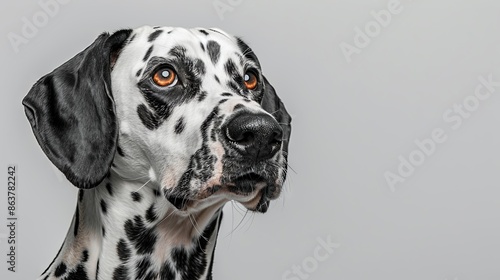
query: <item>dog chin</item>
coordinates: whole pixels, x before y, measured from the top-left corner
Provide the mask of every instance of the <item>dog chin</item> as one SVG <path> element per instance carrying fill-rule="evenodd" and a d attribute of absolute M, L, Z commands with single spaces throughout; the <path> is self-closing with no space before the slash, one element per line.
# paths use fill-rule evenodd
<path fill-rule="evenodd" d="M 281 192 L 281 186 L 277 186 L 273 184 L 270 184 L 264 181 L 253 181 L 245 180 L 242 182 L 241 180 L 237 180 L 233 183 L 227 184 L 221 187 L 221 195 L 225 196 L 228 201 L 232 200 L 238 202 L 250 211 L 264 213 L 269 209 L 270 201 L 278 198 Z"/>

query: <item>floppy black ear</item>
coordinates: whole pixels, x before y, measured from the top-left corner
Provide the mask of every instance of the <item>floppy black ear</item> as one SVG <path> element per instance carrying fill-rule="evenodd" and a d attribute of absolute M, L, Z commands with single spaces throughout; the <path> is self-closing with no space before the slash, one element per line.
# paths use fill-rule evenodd
<path fill-rule="evenodd" d="M 262 108 L 269 113 L 272 114 L 281 126 L 283 130 L 283 149 L 286 153 L 285 154 L 287 157 L 289 141 L 291 133 L 291 122 L 292 118 L 287 111 L 284 105 L 278 96 L 275 90 L 264 76 L 264 93 L 262 97 L 261 104 Z"/>
<path fill-rule="evenodd" d="M 26 115 L 31 125 L 34 134 L 42 149 L 55 166 L 63 172 L 69 181 L 77 187 L 86 189 L 97 186 L 107 174 L 112 163 L 116 148 L 118 132 L 115 113 L 114 102 L 111 91 L 111 77 L 110 73 L 112 65 L 132 30 L 122 30 L 111 35 L 104 33 L 97 38 L 91 45 L 65 63 L 37 81 L 23 100 Z"/>

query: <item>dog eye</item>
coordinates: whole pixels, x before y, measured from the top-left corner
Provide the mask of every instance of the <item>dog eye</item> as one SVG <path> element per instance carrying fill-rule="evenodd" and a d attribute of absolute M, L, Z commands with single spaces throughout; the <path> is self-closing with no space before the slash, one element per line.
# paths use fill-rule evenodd
<path fill-rule="evenodd" d="M 177 83 L 178 79 L 177 74 L 174 70 L 168 67 L 165 67 L 160 69 L 155 72 L 152 78 L 153 82 L 158 86 L 163 87 L 173 86 Z"/>
<path fill-rule="evenodd" d="M 244 82 L 247 89 L 252 90 L 256 88 L 258 84 L 258 80 L 257 75 L 253 72 L 251 71 L 247 71 L 244 76 Z"/>

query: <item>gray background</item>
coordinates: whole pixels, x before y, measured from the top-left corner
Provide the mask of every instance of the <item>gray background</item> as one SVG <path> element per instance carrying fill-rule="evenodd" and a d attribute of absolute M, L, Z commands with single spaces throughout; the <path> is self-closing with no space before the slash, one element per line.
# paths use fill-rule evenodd
<path fill-rule="evenodd" d="M 471 280 L 500 279 L 500 148 L 500 86 L 455 130 L 442 114 L 472 96 L 481 76 L 500 81 L 500 2 L 483 0 L 400 1 L 402 9 L 349 63 L 339 47 L 342 42 L 354 45 L 355 27 L 363 28 L 374 20 L 370 12 L 387 9 L 388 0 L 300 1 L 270 1 L 232 0 L 233 6 L 221 16 L 215 10 L 213 1 L 82 1 L 70 0 L 16 53 L 8 38 L 9 31 L 21 34 L 23 16 L 29 19 L 42 10 L 36 1 L 1 1 L 1 43 L 1 167 L 14 163 L 18 168 L 18 273 L 7 273 L 4 260 L 6 249 L 5 226 L 0 226 L 1 253 L 0 279 L 34 279 L 45 269 L 58 250 L 69 226 L 76 202 L 76 190 L 51 165 L 36 143 L 19 102 L 36 80 L 90 44 L 100 32 L 147 25 L 220 27 L 247 40 L 261 60 L 265 74 L 273 84 L 294 117 L 290 156 L 291 172 L 283 195 L 265 215 L 248 214 L 238 227 L 243 216 L 237 206 L 228 205 L 216 252 L 215 279 L 280 279 L 293 265 L 314 264 L 314 250 L 320 244 L 317 238 L 329 238 L 340 245 L 307 274 L 308 279 Z M 402 183 L 398 183 L 392 191 L 383 176 L 386 171 L 397 173 L 400 155 L 406 158 L 418 148 L 414 142 L 429 137 L 435 128 L 441 128 L 448 138 Z M 4 224 L 6 216 L 6 191 L 2 189 L 0 202 L 0 225 Z M 7 188 L 5 172 L 2 187 Z"/>

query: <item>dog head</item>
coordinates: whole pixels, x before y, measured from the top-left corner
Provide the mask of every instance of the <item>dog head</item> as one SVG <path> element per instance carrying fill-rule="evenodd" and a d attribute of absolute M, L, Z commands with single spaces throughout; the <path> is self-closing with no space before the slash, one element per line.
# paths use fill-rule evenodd
<path fill-rule="evenodd" d="M 288 145 L 291 119 L 272 86 L 263 75 L 259 61 L 253 51 L 240 39 L 217 29 L 196 29 L 143 27 L 133 30 L 120 30 L 111 35 L 104 33 L 92 45 L 38 81 L 23 100 L 25 111 L 39 144 L 48 157 L 66 176 L 71 183 L 80 188 L 91 188 L 97 186 L 111 170 L 125 180 L 142 180 L 161 189 L 166 198 L 180 210 L 199 207 L 208 202 L 234 200 L 241 202 L 247 209 L 266 212 L 270 200 L 278 197 L 286 177 Z"/>

